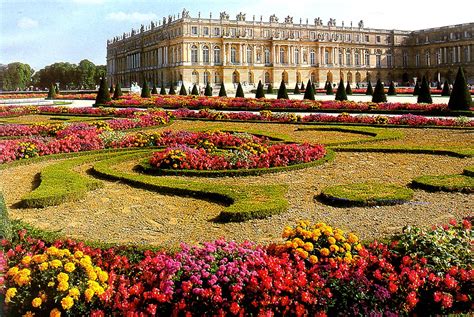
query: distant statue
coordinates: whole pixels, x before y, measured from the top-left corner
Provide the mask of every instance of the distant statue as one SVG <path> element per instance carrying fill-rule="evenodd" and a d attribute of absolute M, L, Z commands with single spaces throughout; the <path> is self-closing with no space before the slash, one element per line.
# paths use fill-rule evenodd
<path fill-rule="evenodd" d="M 184 8 L 183 9 L 182 14 L 182 18 L 190 18 L 189 11 Z"/>
<path fill-rule="evenodd" d="M 140 28 L 140 33 L 143 33 L 145 30 L 145 28 L 143 24 L 142 24 Z"/>
<path fill-rule="evenodd" d="M 165 25 L 166 23 L 166 17 L 163 17 L 163 23 L 161 24 Z"/>
<path fill-rule="evenodd" d="M 245 21 L 246 19 L 246 14 L 243 14 L 241 11 L 236 17 L 237 21 Z"/>
<path fill-rule="evenodd" d="M 322 26 L 323 23 L 321 18 L 319 17 L 317 18 L 315 18 L 314 21 L 315 25 L 318 26 Z"/>
<path fill-rule="evenodd" d="M 292 24 L 293 22 L 293 17 L 292 17 L 288 15 L 285 19 L 285 23 L 287 23 Z"/>
<path fill-rule="evenodd" d="M 141 88 L 138 84 L 137 82 L 132 82 L 132 84 L 130 88 L 130 92 L 133 94 L 141 94 Z"/>
<path fill-rule="evenodd" d="M 332 26 L 336 26 L 336 19 L 332 18 L 330 18 L 327 25 L 331 27 Z"/>
<path fill-rule="evenodd" d="M 220 12 L 220 19 L 223 20 L 229 20 L 229 14 L 226 13 L 226 11 L 222 11 L 224 12 Z"/>
<path fill-rule="evenodd" d="M 359 29 L 360 28 L 364 28 L 364 24 L 363 20 L 360 20 L 358 24 Z"/>
<path fill-rule="evenodd" d="M 168 23 L 171 23 L 172 21 L 172 17 L 170 14 L 168 17 Z"/>
<path fill-rule="evenodd" d="M 277 23 L 275 22 L 278 22 L 278 16 L 277 18 L 275 14 L 272 14 L 270 17 L 270 21 L 271 23 L 273 22 Z"/>
<path fill-rule="evenodd" d="M 152 20 L 151 22 L 151 29 L 154 29 L 155 28 L 155 24 Z"/>

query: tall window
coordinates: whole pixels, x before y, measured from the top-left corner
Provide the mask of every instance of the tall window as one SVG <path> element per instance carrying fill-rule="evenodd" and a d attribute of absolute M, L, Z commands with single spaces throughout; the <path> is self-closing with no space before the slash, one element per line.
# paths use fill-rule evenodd
<path fill-rule="evenodd" d="M 329 64 L 329 52 L 330 51 L 326 50 L 324 52 L 324 60 L 325 64 Z"/>
<path fill-rule="evenodd" d="M 402 64 L 403 62 L 403 67 L 407 67 L 408 65 L 408 52 L 404 51 L 403 53 L 403 57 Z"/>
<path fill-rule="evenodd" d="M 218 72 L 215 72 L 214 75 L 214 83 L 220 83 L 220 76 Z"/>
<path fill-rule="evenodd" d="M 416 53 L 415 58 L 415 66 L 419 67 L 418 66 L 420 65 L 420 57 L 419 53 Z"/>
<path fill-rule="evenodd" d="M 314 50 L 311 50 L 310 55 L 310 63 L 311 65 L 315 65 L 316 63 L 316 55 Z"/>
<path fill-rule="evenodd" d="M 216 27 L 214 29 L 214 34 L 215 36 L 219 36 L 220 34 L 220 28 Z"/>
<path fill-rule="evenodd" d="M 247 63 L 253 63 L 253 51 L 251 47 L 249 46 L 247 46 L 247 52 L 246 50 L 247 58 Z"/>
<path fill-rule="evenodd" d="M 270 64 L 270 51 L 267 47 L 265 50 L 265 64 Z"/>
<path fill-rule="evenodd" d="M 281 64 L 285 63 L 285 50 L 282 48 L 280 48 L 280 62 Z"/>
<path fill-rule="evenodd" d="M 198 51 L 197 46 L 193 45 L 191 48 L 191 62 L 196 63 L 198 62 Z"/>
<path fill-rule="evenodd" d="M 365 64 L 366 66 L 370 66 L 370 55 L 368 50 L 366 50 L 365 53 Z"/>
<path fill-rule="evenodd" d="M 355 65 L 358 66 L 360 65 L 360 56 L 358 51 L 356 51 L 355 54 Z"/>
<path fill-rule="evenodd" d="M 469 49 L 468 45 L 467 47 L 466 45 L 464 48 L 464 61 L 466 62 L 470 62 Z"/>
<path fill-rule="evenodd" d="M 346 52 L 346 65 L 351 65 L 351 52 L 352 51 L 348 50 Z"/>
<path fill-rule="evenodd" d="M 193 26 L 192 25 L 191 30 L 192 35 L 196 35 L 198 34 L 198 30 L 197 26 Z"/>
<path fill-rule="evenodd" d="M 294 58 L 295 64 L 299 64 L 300 63 L 299 56 L 299 50 L 297 49 L 295 49 L 295 53 L 293 54 L 295 54 Z"/>
<path fill-rule="evenodd" d="M 203 62 L 205 63 L 209 63 L 209 48 L 208 46 L 204 46 L 203 49 Z"/>
<path fill-rule="evenodd" d="M 208 34 L 209 36 L 209 28 L 208 27 L 204 27 L 203 32 L 203 34 L 207 36 Z"/>
<path fill-rule="evenodd" d="M 379 67 L 377 68 L 381 67 L 381 56 L 380 52 L 377 52 L 376 55 L 376 67 Z"/>
<path fill-rule="evenodd" d="M 219 46 L 215 46 L 214 49 L 214 63 L 221 63 L 220 52 L 220 48 Z"/>
<path fill-rule="evenodd" d="M 430 66 L 431 63 L 430 52 L 428 49 L 425 53 L 425 58 L 426 66 Z"/>
<path fill-rule="evenodd" d="M 270 83 L 270 76 L 269 72 L 265 72 L 264 77 L 264 81 L 266 84 Z"/>
<path fill-rule="evenodd" d="M 436 61 L 438 65 L 441 64 L 441 47 L 438 51 L 437 49 L 436 56 Z"/>
<path fill-rule="evenodd" d="M 386 58 L 387 60 L 387 67 L 391 68 L 393 65 L 392 55 L 391 51 L 388 51 L 387 54 Z"/>
<path fill-rule="evenodd" d="M 338 58 L 339 56 L 338 60 L 340 65 L 343 65 L 343 52 L 341 48 L 339 51 L 338 49 Z"/>
<path fill-rule="evenodd" d="M 235 47 L 231 47 L 231 63 L 236 63 L 236 59 L 237 61 L 236 57 L 237 53 L 236 54 L 236 49 Z"/>
<path fill-rule="evenodd" d="M 204 85 L 208 85 L 207 84 L 209 81 L 209 74 L 208 72 L 204 72 L 203 77 L 203 81 Z"/>
<path fill-rule="evenodd" d="M 193 84 L 199 84 L 199 75 L 197 71 L 193 71 L 192 76 L 192 80 Z"/>

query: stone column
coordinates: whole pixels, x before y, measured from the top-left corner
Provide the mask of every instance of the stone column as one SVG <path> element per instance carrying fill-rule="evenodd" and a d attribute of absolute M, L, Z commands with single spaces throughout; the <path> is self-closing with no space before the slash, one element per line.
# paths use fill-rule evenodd
<path fill-rule="evenodd" d="M 461 55 L 461 46 L 458 46 L 458 51 L 457 58 L 458 56 L 457 62 L 460 63 L 462 62 Z"/>
<path fill-rule="evenodd" d="M 226 49 L 227 45 L 226 43 L 223 43 L 222 50 L 222 54 L 223 60 L 222 58 L 223 65 L 226 65 L 227 61 L 227 55 L 226 57 L 227 51 Z"/>
<path fill-rule="evenodd" d="M 466 61 L 469 62 L 471 61 L 471 45 L 468 45 L 467 48 L 467 52 Z"/>
<path fill-rule="evenodd" d="M 242 64 L 242 56 L 243 58 L 242 54 L 243 56 L 242 51 L 243 45 L 241 44 L 239 44 L 239 60 L 238 62 Z"/>

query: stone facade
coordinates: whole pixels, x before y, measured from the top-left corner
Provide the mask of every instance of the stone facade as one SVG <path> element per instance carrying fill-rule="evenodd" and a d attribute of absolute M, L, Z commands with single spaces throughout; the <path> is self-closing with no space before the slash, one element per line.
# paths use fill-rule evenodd
<path fill-rule="evenodd" d="M 463 65 L 470 81 L 474 82 L 474 23 L 416 31 L 387 30 L 366 28 L 362 20 L 355 25 L 336 24 L 335 18 L 325 23 L 319 18 L 309 21 L 295 21 L 290 15 L 281 20 L 274 15 L 264 22 L 262 16 L 249 18 L 244 13 L 238 13 L 234 21 L 226 12 L 221 12 L 219 18 L 204 17 L 191 18 L 188 11 L 184 10 L 177 18 L 170 16 L 157 23 L 126 33 L 107 42 L 107 69 L 109 84 L 122 83 L 126 88 L 133 82 L 141 83 L 145 79 L 160 86 L 178 85 L 182 82 L 188 87 L 195 83 L 203 87 L 208 82 L 217 88 L 223 82 L 229 90 L 234 83 L 241 82 L 246 89 L 254 88 L 260 79 L 265 84 L 278 85 L 283 79 L 291 89 L 297 83 L 306 82 L 309 78 L 318 86 L 323 86 L 327 80 L 336 83 L 342 78 L 354 85 L 379 78 L 383 81 L 412 82 L 414 78 L 426 75 L 432 81 L 448 79 L 453 80 L 458 66 Z"/>

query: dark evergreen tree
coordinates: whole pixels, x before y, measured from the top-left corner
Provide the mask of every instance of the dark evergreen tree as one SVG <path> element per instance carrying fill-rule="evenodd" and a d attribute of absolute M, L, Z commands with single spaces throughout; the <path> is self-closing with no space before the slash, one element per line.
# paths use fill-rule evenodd
<path fill-rule="evenodd" d="M 114 101 L 115 99 L 119 99 L 123 94 L 121 89 L 121 85 L 120 82 L 116 84 L 113 96 Z"/>
<path fill-rule="evenodd" d="M 225 88 L 224 83 L 222 83 L 219 91 L 219 97 L 227 97 L 226 89 Z"/>
<path fill-rule="evenodd" d="M 443 87 L 442 91 L 441 96 L 450 96 L 451 93 L 450 90 L 449 84 L 447 80 L 446 80 L 443 85 Z"/>
<path fill-rule="evenodd" d="M 271 83 L 269 83 L 267 87 L 267 93 L 269 94 L 273 94 L 273 87 Z"/>
<path fill-rule="evenodd" d="M 469 110 L 472 105 L 472 97 L 468 88 L 463 69 L 459 67 L 453 87 L 449 101 L 448 106 L 449 110 Z"/>
<path fill-rule="evenodd" d="M 199 92 L 196 84 L 194 84 L 192 88 L 191 95 L 197 95 L 195 96 L 199 95 Z"/>
<path fill-rule="evenodd" d="M 284 81 L 282 80 L 278 91 L 277 98 L 278 99 L 289 99 L 287 92 L 286 86 Z"/>
<path fill-rule="evenodd" d="M 345 88 L 346 94 L 347 95 L 351 95 L 353 94 L 351 86 L 349 82 L 347 82 L 346 89 Z"/>
<path fill-rule="evenodd" d="M 204 95 L 207 96 L 211 97 L 212 95 L 212 88 L 209 83 L 208 81 L 205 88 L 205 90 Z"/>
<path fill-rule="evenodd" d="M 110 85 L 109 94 L 113 94 L 114 92 L 114 88 L 112 84 Z"/>
<path fill-rule="evenodd" d="M 157 88 L 155 83 L 154 82 L 152 89 L 151 94 L 154 95 L 158 94 Z"/>
<path fill-rule="evenodd" d="M 111 100 L 109 92 L 107 88 L 106 80 L 105 77 L 102 77 L 99 88 L 98 92 L 94 106 L 99 106 L 105 104 Z"/>
<path fill-rule="evenodd" d="M 316 94 L 316 87 L 314 82 L 313 81 L 311 86 L 313 91 L 313 94 Z"/>
<path fill-rule="evenodd" d="M 53 84 L 51 84 L 50 89 L 49 88 L 47 99 L 54 99 L 56 96 L 56 92 L 55 85 Z"/>
<path fill-rule="evenodd" d="M 185 87 L 183 82 L 180 88 L 179 95 L 186 96 L 187 94 L 186 88 Z"/>
<path fill-rule="evenodd" d="M 162 85 L 159 93 L 161 95 L 166 95 L 166 90 L 164 86 L 165 85 Z"/>
<path fill-rule="evenodd" d="M 327 82 L 326 89 L 326 95 L 332 95 L 334 94 L 332 84 L 331 82 Z"/>
<path fill-rule="evenodd" d="M 374 92 L 370 81 L 369 81 L 367 86 L 366 93 L 364 94 L 369 95 L 373 95 Z"/>
<path fill-rule="evenodd" d="M 385 92 L 384 87 L 379 78 L 377 81 L 377 82 L 376 86 L 374 90 L 372 98 L 372 102 L 377 103 L 383 102 L 387 102 L 387 98 Z"/>
<path fill-rule="evenodd" d="M 418 103 L 427 103 L 431 104 L 433 102 L 432 99 L 429 85 L 425 77 L 426 76 L 423 76 L 422 81 L 417 100 Z"/>
<path fill-rule="evenodd" d="M 141 97 L 144 98 L 150 98 L 151 96 L 151 95 L 148 84 L 146 80 L 144 80 L 141 93 Z"/>
<path fill-rule="evenodd" d="M 256 95 L 255 98 L 265 98 L 264 89 L 263 90 L 263 85 L 260 80 L 257 87 Z"/>
<path fill-rule="evenodd" d="M 345 88 L 344 83 L 341 77 L 338 87 L 338 88 L 336 92 L 335 100 L 342 101 L 347 100 L 347 97 Z"/>
<path fill-rule="evenodd" d="M 419 94 L 420 86 L 418 81 L 417 81 L 414 87 L 413 94 L 413 96 L 418 96 Z"/>
<path fill-rule="evenodd" d="M 301 85 L 300 90 L 305 90 L 305 87 L 303 82 L 301 82 Z"/>
<path fill-rule="evenodd" d="M 173 84 L 171 84 L 170 88 L 168 93 L 170 94 L 168 95 L 176 95 L 176 92 Z"/>
<path fill-rule="evenodd" d="M 238 97 L 243 98 L 245 97 L 244 94 L 242 87 L 240 82 L 239 81 L 238 86 L 236 92 L 236 93 L 235 97 L 237 98 Z"/>
<path fill-rule="evenodd" d="M 297 95 L 300 94 L 300 91 L 298 83 L 296 83 L 295 86 L 293 93 L 293 94 Z"/>
<path fill-rule="evenodd" d="M 304 99 L 313 100 L 315 100 L 315 92 L 313 88 L 313 86 L 310 79 L 309 79 L 307 83 L 305 92 L 304 97 Z"/>
<path fill-rule="evenodd" d="M 393 81 L 391 81 L 389 87 L 387 95 L 392 96 L 393 96 L 397 95 L 395 87 Z"/>
<path fill-rule="evenodd" d="M 329 83 L 329 81 L 326 81 L 325 83 L 324 90 L 326 90 L 327 91 Z"/>

